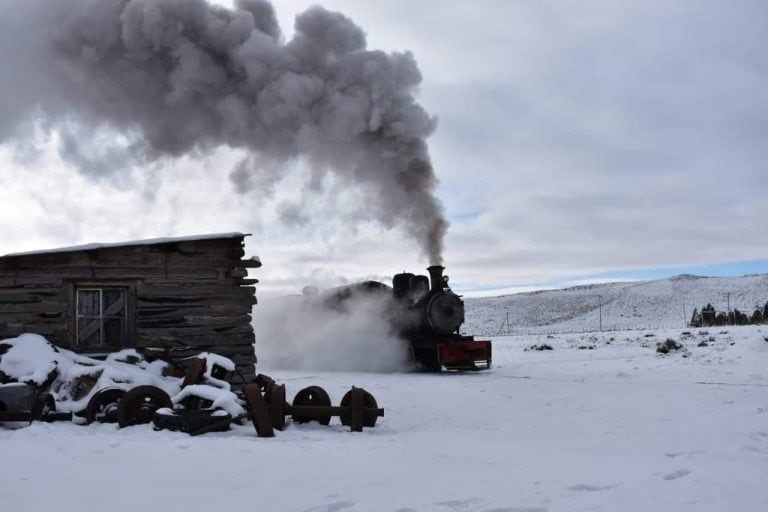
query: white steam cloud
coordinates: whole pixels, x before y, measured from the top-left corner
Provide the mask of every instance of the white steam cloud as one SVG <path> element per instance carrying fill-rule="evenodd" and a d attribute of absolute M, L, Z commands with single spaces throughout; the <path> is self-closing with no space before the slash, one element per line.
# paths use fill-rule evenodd
<path fill-rule="evenodd" d="M 394 372 L 413 369 L 407 342 L 393 335 L 387 317 L 387 297 L 373 295 L 360 297 L 346 302 L 342 311 L 327 308 L 318 297 L 301 297 L 297 296 L 263 299 L 255 310 L 254 327 L 256 331 L 259 365 L 271 369 L 298 370 Z"/>

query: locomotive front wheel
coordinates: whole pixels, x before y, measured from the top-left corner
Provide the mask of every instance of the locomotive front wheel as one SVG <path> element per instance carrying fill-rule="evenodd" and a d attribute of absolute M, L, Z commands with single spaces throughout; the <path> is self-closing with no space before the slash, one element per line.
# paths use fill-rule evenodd
<path fill-rule="evenodd" d="M 130 426 L 140 424 L 150 423 L 156 410 L 163 408 L 172 408 L 172 403 L 170 398 L 166 392 L 159 388 L 154 386 L 138 386 L 125 394 L 121 400 L 117 409 L 117 420 L 120 427 Z"/>
<path fill-rule="evenodd" d="M 331 400 L 327 392 L 321 386 L 309 386 L 299 391 L 293 401 L 293 406 L 322 406 L 331 407 Z M 320 416 L 313 417 L 292 415 L 293 422 L 301 423 L 307 423 L 314 420 L 323 425 L 329 425 L 331 418 L 331 414 Z"/>
<path fill-rule="evenodd" d="M 117 423 L 117 412 L 120 402 L 126 394 L 125 390 L 118 388 L 106 388 L 95 393 L 89 401 L 85 413 L 86 420 L 89 424 L 93 422 L 106 423 Z"/>
<path fill-rule="evenodd" d="M 378 405 L 376 400 L 372 394 L 361 388 L 353 388 L 344 395 L 341 401 L 341 407 L 349 408 L 348 412 L 342 413 L 340 418 L 343 425 L 348 426 L 352 425 L 352 408 L 353 394 L 362 390 L 363 399 L 362 397 L 363 406 L 365 409 L 363 416 L 363 427 L 374 427 L 377 420 L 378 416 L 375 410 L 366 410 L 369 409 L 378 409 Z"/>
<path fill-rule="evenodd" d="M 421 368 L 423 370 L 427 372 L 441 372 L 442 366 L 438 360 L 436 349 L 432 348 L 430 349 L 418 349 L 413 351 L 414 359 Z"/>

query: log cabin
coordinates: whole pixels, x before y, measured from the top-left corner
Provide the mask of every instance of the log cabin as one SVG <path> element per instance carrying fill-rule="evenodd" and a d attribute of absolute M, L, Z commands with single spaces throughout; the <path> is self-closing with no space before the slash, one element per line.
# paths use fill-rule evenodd
<path fill-rule="evenodd" d="M 248 269 L 262 266 L 258 258 L 244 259 L 244 238 L 249 235 L 241 233 L 221 233 L 186 237 L 139 240 L 120 243 L 94 244 L 31 252 L 10 254 L 0 257 L 0 340 L 26 333 L 40 334 L 57 346 L 96 357 L 127 348 L 155 347 L 175 349 L 172 354 L 180 359 L 204 351 L 217 353 L 234 360 L 240 375 L 235 376 L 234 384 L 239 384 L 241 379 L 248 381 L 255 375 L 255 337 L 251 319 L 252 306 L 256 304 L 255 287 L 257 280 L 248 278 Z"/>

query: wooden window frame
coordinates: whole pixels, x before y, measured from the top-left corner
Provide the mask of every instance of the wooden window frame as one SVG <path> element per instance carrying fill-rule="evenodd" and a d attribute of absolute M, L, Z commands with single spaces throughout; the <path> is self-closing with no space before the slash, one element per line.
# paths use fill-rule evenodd
<path fill-rule="evenodd" d="M 135 317 L 136 305 L 136 286 L 134 282 L 114 281 L 79 281 L 70 283 L 71 339 L 71 346 L 77 352 L 100 353 L 135 347 L 136 323 Z M 125 337 L 121 344 L 104 344 L 88 346 L 82 346 L 79 342 L 79 321 L 80 317 L 78 309 L 78 290 L 100 290 L 100 308 L 103 308 L 103 290 L 118 289 L 125 291 Z M 100 311 L 100 319 L 101 339 L 103 339 L 103 326 L 104 320 L 103 311 Z"/>

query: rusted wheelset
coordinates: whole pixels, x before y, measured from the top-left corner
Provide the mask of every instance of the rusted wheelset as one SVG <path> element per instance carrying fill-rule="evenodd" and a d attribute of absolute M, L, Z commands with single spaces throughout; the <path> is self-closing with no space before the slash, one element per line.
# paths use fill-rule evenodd
<path fill-rule="evenodd" d="M 159 409 L 172 407 L 171 397 L 163 390 L 157 387 L 148 385 L 142 385 L 127 390 L 115 387 L 106 388 L 98 391 L 90 399 L 84 412 L 87 423 L 97 422 L 104 423 L 118 423 L 120 427 L 124 427 L 152 422 L 155 412 Z M 174 366 L 173 370 L 179 377 L 183 377 L 182 387 L 199 383 L 203 378 L 206 368 L 206 360 L 195 357 L 184 373 L 178 373 L 179 368 Z M 155 354 L 147 360 L 160 359 L 166 361 L 168 350 L 164 350 L 165 359 L 159 355 Z"/>
<path fill-rule="evenodd" d="M 112 387 L 100 390 L 93 395 L 89 401 L 85 411 L 85 418 L 89 424 L 94 422 L 105 423 L 118 423 L 117 412 L 122 399 L 126 393 L 124 389 Z"/>
<path fill-rule="evenodd" d="M 128 391 L 121 399 L 116 411 L 116 416 L 118 424 L 123 427 L 140 424 L 150 423 L 156 411 L 162 408 L 171 408 L 173 404 L 168 394 L 158 387 L 148 386 L 139 386 Z"/>
<path fill-rule="evenodd" d="M 231 418 L 194 432 L 190 435 L 198 435 L 220 429 L 232 422 L 247 419 L 252 420 L 258 437 L 273 437 L 275 430 L 281 431 L 285 429 L 289 415 L 295 423 L 306 423 L 314 420 L 323 425 L 328 425 L 334 416 L 338 416 L 342 424 L 349 427 L 352 432 L 360 432 L 375 425 L 378 418 L 384 416 L 384 409 L 379 407 L 373 395 L 361 388 L 354 387 L 343 396 L 340 406 L 332 406 L 328 393 L 320 386 L 309 386 L 299 391 L 291 404 L 287 403 L 285 385 L 276 383 L 267 376 L 259 375 L 254 383 L 246 385 L 243 391 L 248 412 L 242 415 Z"/>
<path fill-rule="evenodd" d="M 233 399 L 241 404 L 233 406 L 241 409 L 244 404 L 246 413 L 235 415 L 213 406 L 213 400 L 203 385 L 198 389 L 193 389 L 198 384 L 205 384 L 209 382 L 206 371 L 206 359 L 196 359 L 188 367 L 181 387 L 190 391 L 183 397 L 179 394 L 173 399 L 162 389 L 154 386 L 144 385 L 127 390 L 115 387 L 100 390 L 91 397 L 84 414 L 88 422 L 116 422 L 122 427 L 153 422 L 157 430 L 165 429 L 182 431 L 194 435 L 229 429 L 230 423 L 251 419 L 259 437 L 273 437 L 275 430 L 284 431 L 289 416 L 298 424 L 315 421 L 322 425 L 329 425 L 333 417 L 339 417 L 342 425 L 349 426 L 351 431 L 358 432 L 376 425 L 377 418 L 384 415 L 384 410 L 379 407 L 373 395 L 361 388 L 353 387 L 343 397 L 339 406 L 333 406 L 327 392 L 320 386 L 305 387 L 298 392 L 291 403 L 287 403 L 285 385 L 276 383 L 272 378 L 259 374 L 252 383 L 245 385 L 239 395 L 231 395 Z M 224 372 L 217 372 L 214 365 L 210 373 L 219 385 L 226 385 L 229 376 Z"/>
<path fill-rule="evenodd" d="M 378 417 L 384 416 L 384 410 L 378 407 L 376 400 L 371 394 L 362 388 L 353 387 L 342 398 L 341 405 L 335 407 L 330 405 L 330 400 L 313 399 L 313 396 L 328 397 L 327 393 L 317 386 L 306 387 L 298 393 L 292 405 L 285 401 L 285 386 L 275 384 L 267 390 L 270 415 L 274 428 L 281 430 L 285 429 L 287 415 L 299 424 L 314 420 L 324 425 L 328 425 L 332 416 L 338 416 L 342 424 L 349 427 L 354 432 L 361 432 L 364 427 L 374 427 Z"/>

